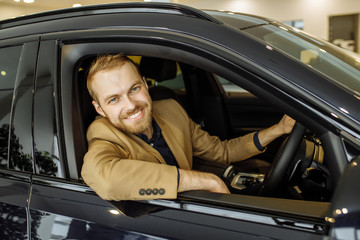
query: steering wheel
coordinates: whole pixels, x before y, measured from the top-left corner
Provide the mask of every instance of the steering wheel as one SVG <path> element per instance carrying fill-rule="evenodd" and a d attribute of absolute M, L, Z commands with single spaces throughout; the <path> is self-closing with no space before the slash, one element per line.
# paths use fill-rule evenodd
<path fill-rule="evenodd" d="M 272 164 L 270 169 L 266 175 L 262 186 L 260 190 L 259 195 L 264 196 L 270 196 L 274 194 L 276 189 L 285 179 L 287 170 L 288 170 L 294 157 L 295 157 L 296 152 L 300 145 L 303 137 L 305 133 L 305 127 L 300 124 L 297 121 L 295 125 L 289 136 L 284 140 L 279 149 Z"/>

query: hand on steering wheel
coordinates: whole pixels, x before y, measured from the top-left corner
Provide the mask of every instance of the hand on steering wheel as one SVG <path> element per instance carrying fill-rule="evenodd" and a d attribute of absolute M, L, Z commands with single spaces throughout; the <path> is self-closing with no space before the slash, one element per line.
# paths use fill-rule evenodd
<path fill-rule="evenodd" d="M 296 152 L 300 145 L 303 137 L 305 133 L 305 127 L 297 122 L 289 136 L 284 140 L 280 148 L 277 153 L 270 169 L 266 175 L 262 186 L 260 190 L 259 195 L 264 196 L 270 196 L 274 194 L 277 187 L 281 185 L 286 178 L 286 173 L 290 166 L 292 161 L 295 156 Z"/>

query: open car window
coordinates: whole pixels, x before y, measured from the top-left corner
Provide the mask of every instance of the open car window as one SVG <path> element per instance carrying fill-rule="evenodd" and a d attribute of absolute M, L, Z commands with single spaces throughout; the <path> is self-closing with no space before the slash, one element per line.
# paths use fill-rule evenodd
<path fill-rule="evenodd" d="M 287 207 L 279 206 L 273 198 L 257 197 L 258 186 L 254 185 L 262 183 L 257 181 L 264 181 L 263 176 L 257 179 L 257 175 L 252 175 L 257 169 L 247 172 L 243 169 L 249 169 L 244 163 L 234 163 L 230 171 L 226 165 L 215 163 L 201 159 L 194 159 L 194 169 L 211 172 L 225 180 L 232 192 L 231 196 L 225 197 L 220 201 L 211 200 L 212 193 L 180 194 L 181 198 L 190 200 L 193 196 L 197 201 L 207 202 L 207 196 L 210 204 L 227 204 L 259 208 L 287 211 L 293 206 L 294 213 L 299 213 L 299 208 L 303 207 L 302 211 L 313 216 L 318 214 L 322 216 L 329 207 L 332 186 L 327 185 L 330 177 L 327 168 L 324 150 L 318 137 L 312 132 L 308 131 L 292 163 L 291 169 L 286 172 L 287 178 L 292 183 L 281 190 L 276 197 L 282 198 Z M 249 92 L 224 78 L 200 68 L 172 60 L 165 60 L 174 63 L 174 73 L 159 80 L 153 74 L 153 67 L 147 68 L 142 67 L 141 62 L 142 56 L 129 56 L 137 60 L 142 74 L 148 82 L 150 91 L 154 99 L 173 97 L 185 108 L 189 115 L 207 131 L 223 136 L 235 136 L 236 129 L 232 129 L 230 122 L 237 118 L 242 119 L 241 115 L 232 116 L 229 112 L 238 105 L 240 107 L 244 104 L 252 105 L 250 98 L 243 104 L 244 98 L 233 98 L 230 104 L 226 100 L 226 92 L 220 90 L 221 86 L 231 85 L 233 90 L 228 92 Z M 270 146 L 268 152 L 254 157 L 256 161 L 263 161 L 265 169 L 270 167 L 283 139 L 283 137 Z M 82 111 L 86 116 L 86 125 L 90 123 L 88 115 L 91 111 L 95 118 L 96 113 L 92 109 L 89 97 L 84 92 L 84 87 L 77 86 L 81 91 L 78 97 L 86 99 L 79 100 L 85 104 Z M 85 71 L 79 75 L 82 79 L 77 79 L 77 84 L 83 84 L 86 75 L 86 68 L 91 60 L 87 60 L 77 68 Z M 265 119 L 272 111 L 276 112 L 276 108 L 266 105 L 265 112 L 257 111 L 258 118 Z M 212 120 L 213 116 L 221 116 L 223 121 Z M 254 129 L 261 130 L 264 126 L 253 126 Z M 158 88 L 162 89 L 160 93 L 154 90 Z M 238 173 L 240 178 L 233 179 Z M 166 71 L 159 69 L 155 72 Z M 226 128 L 230 132 L 223 132 Z M 318 211 L 313 210 L 316 205 Z M 301 203 L 306 200 L 310 203 Z M 150 73 L 146 69 L 152 69 Z M 217 129 L 211 128 L 216 125 Z M 241 135 L 237 132 L 236 136 Z M 282 117 L 282 114 L 277 117 Z"/>
<path fill-rule="evenodd" d="M 142 54 L 141 50 L 148 51 L 149 45 L 138 45 L 111 43 L 63 44 L 62 67 L 63 77 L 69 76 L 73 81 L 63 81 L 62 90 L 75 93 L 72 99 L 63 98 L 61 103 L 77 107 L 79 109 L 64 112 L 64 126 L 74 130 L 72 135 L 65 135 L 67 149 L 74 145 L 76 163 L 69 169 L 78 169 L 69 176 L 75 179 L 80 179 L 80 172 L 82 164 L 82 159 L 87 149 L 87 143 L 85 137 L 87 127 L 97 115 L 91 103 L 91 99 L 87 92 L 86 85 L 84 81 L 89 64 L 99 52 L 108 53 L 115 53 L 124 52 L 135 59 L 141 65 L 142 57 L 153 58 L 170 61 L 175 68 L 175 74 L 171 74 L 166 80 L 142 73 L 148 82 L 150 88 L 166 88 L 166 92 L 176 98 L 193 120 L 199 124 L 205 130 L 225 140 L 242 135 L 244 133 L 263 129 L 277 123 L 285 113 L 292 114 L 279 107 L 278 103 L 285 101 L 277 95 L 269 96 L 266 88 L 260 89 L 252 86 L 256 79 L 240 71 L 230 71 L 218 63 L 193 54 L 186 55 L 180 50 L 173 55 L 155 56 L 156 54 Z M 277 195 L 266 197 L 257 195 L 256 191 L 243 192 L 239 189 L 233 189 L 231 194 L 227 196 L 220 196 L 214 193 L 196 192 L 181 193 L 176 201 L 170 200 L 158 200 L 144 201 L 157 206 L 172 206 L 180 209 L 183 205 L 176 202 L 183 201 L 192 206 L 199 204 L 208 208 L 227 209 L 223 214 L 227 211 L 238 211 L 238 209 L 248 209 L 258 211 L 262 213 L 285 214 L 292 217 L 309 218 L 319 223 L 324 224 L 324 217 L 330 206 L 331 198 L 336 182 L 329 181 L 331 174 L 327 165 L 327 157 L 332 155 L 331 148 L 324 147 L 318 129 L 306 124 L 306 132 L 296 156 L 304 161 L 291 160 L 291 169 L 284 174 L 291 180 L 291 186 L 285 186 Z M 224 173 L 229 166 L 199 159 L 194 159 L 194 168 L 203 171 L 209 171 L 223 178 Z M 257 156 L 258 160 L 264 161 L 270 166 L 284 139 L 279 137 L 268 149 L 264 154 Z M 233 95 L 230 99 L 222 85 L 237 85 L 252 97 Z M 258 180 L 242 174 L 244 178 L 236 180 L 249 182 Z M 247 173 L 242 170 L 242 166 L 234 165 L 235 173 Z M 340 138 L 331 136 L 336 141 Z M 68 154 L 68 160 L 73 157 Z M 278 201 L 283 202 L 279 206 Z M 155 46 L 162 49 L 162 46 Z"/>

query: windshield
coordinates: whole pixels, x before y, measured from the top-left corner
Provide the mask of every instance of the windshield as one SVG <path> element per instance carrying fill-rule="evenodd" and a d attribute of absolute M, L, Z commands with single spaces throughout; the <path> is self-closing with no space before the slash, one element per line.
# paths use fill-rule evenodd
<path fill-rule="evenodd" d="M 358 95 L 360 94 L 360 55 L 353 53 L 329 43 L 309 36 L 299 30 L 289 28 L 285 25 L 269 24 L 251 28 L 244 30 L 246 32 L 265 42 L 269 46 L 295 58 L 305 64 L 320 72 L 339 84 Z"/>

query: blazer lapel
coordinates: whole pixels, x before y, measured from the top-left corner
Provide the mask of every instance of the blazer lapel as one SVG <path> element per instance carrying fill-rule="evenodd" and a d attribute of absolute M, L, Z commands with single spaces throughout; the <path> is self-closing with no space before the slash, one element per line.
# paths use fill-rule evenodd
<path fill-rule="evenodd" d="M 163 158 L 159 152 L 151 146 L 135 135 L 131 134 L 129 134 L 129 137 L 134 141 L 143 149 L 147 152 L 154 156 L 159 162 L 159 163 L 166 164 L 165 160 Z"/>
<path fill-rule="evenodd" d="M 160 117 L 156 114 L 154 112 L 153 116 L 160 127 L 161 129 L 162 134 L 164 138 L 175 158 L 180 168 L 185 169 L 190 169 L 190 166 L 182 145 L 178 140 L 179 136 L 175 136 L 172 130 L 173 124 L 173 123 L 168 122 Z"/>

